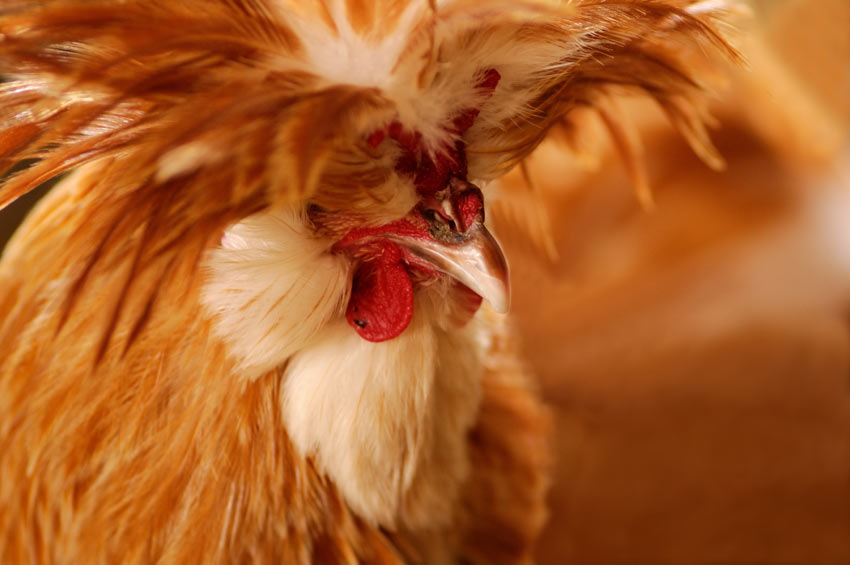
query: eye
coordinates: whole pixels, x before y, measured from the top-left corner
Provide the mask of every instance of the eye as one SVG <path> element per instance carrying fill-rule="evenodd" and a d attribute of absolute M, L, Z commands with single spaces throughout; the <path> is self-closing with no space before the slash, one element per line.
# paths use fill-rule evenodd
<path fill-rule="evenodd" d="M 422 212 L 422 216 L 430 225 L 435 226 L 441 225 L 446 226 L 452 231 L 456 231 L 456 225 L 454 220 L 445 216 L 445 215 L 432 208 L 428 208 Z"/>
<path fill-rule="evenodd" d="M 429 223 L 433 223 L 437 218 L 437 212 L 432 209 L 427 209 L 423 211 L 422 215 Z"/>
<path fill-rule="evenodd" d="M 316 215 L 322 214 L 327 212 L 327 210 L 321 206 L 317 204 L 311 202 L 307 204 L 306 211 L 308 217 L 312 217 Z"/>

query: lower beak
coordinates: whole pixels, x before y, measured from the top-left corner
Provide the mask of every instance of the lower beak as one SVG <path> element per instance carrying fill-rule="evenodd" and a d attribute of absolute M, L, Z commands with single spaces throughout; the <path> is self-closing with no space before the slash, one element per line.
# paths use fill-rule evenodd
<path fill-rule="evenodd" d="M 462 242 L 458 243 L 443 243 L 427 239 L 410 238 L 402 236 L 388 236 L 411 251 L 415 255 L 426 261 L 439 271 L 451 276 L 488 301 L 496 312 L 504 313 L 508 312 L 510 301 L 509 278 L 507 262 L 498 243 L 482 223 L 478 222 L 470 228 Z"/>

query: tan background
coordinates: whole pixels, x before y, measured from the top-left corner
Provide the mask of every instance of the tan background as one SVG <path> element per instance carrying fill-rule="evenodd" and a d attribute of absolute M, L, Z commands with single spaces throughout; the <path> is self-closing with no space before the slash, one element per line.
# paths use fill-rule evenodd
<path fill-rule="evenodd" d="M 532 163 L 532 177 L 546 198 L 560 259 L 549 265 L 502 221 L 515 286 L 513 311 L 521 329 L 527 355 L 554 413 L 556 470 L 551 500 L 551 521 L 540 548 L 541 563 L 621 563 L 850 564 L 850 182 L 846 125 L 850 116 L 850 3 L 846 0 L 766 0 L 757 4 L 758 29 L 745 33 L 753 69 L 739 73 L 714 110 L 724 125 L 713 137 L 729 164 L 725 173 L 713 173 L 698 162 L 648 105 L 626 105 L 642 127 L 657 209 L 647 214 L 637 205 L 621 166 L 608 154 L 589 172 L 554 148 L 543 148 Z"/>

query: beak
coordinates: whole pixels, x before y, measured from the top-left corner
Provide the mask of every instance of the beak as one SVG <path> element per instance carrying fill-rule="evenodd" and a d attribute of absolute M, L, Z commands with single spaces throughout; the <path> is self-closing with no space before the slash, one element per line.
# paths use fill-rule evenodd
<path fill-rule="evenodd" d="M 441 243 L 435 240 L 414 238 L 394 235 L 388 237 L 395 240 L 420 258 L 426 261 L 437 270 L 451 276 L 488 301 L 497 313 L 507 313 L 510 301 L 509 276 L 507 262 L 499 245 L 493 236 L 481 222 L 476 222 L 469 230 L 462 241 L 458 243 Z"/>

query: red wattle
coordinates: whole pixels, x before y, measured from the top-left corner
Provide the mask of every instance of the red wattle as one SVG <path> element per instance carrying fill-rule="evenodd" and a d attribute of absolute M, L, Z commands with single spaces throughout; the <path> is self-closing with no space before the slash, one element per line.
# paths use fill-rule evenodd
<path fill-rule="evenodd" d="M 410 323 L 413 313 L 413 285 L 402 259 L 402 254 L 398 245 L 388 241 L 376 242 L 380 249 L 375 258 L 362 263 L 355 273 L 351 297 L 345 314 L 349 323 L 362 338 L 372 342 L 380 342 L 394 338 L 401 334 Z"/>

